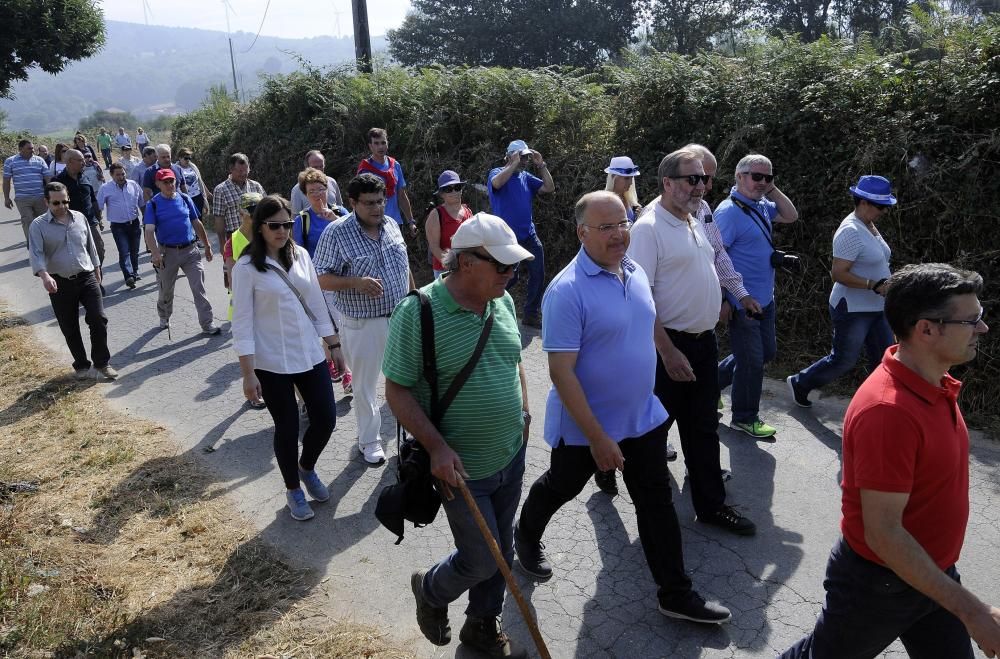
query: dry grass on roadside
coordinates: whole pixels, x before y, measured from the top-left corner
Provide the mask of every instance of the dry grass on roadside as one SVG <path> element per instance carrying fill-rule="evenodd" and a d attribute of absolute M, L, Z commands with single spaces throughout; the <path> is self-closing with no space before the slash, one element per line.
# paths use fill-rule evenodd
<path fill-rule="evenodd" d="M 391 646 L 375 629 L 328 620 L 314 574 L 288 566 L 214 491 L 197 464 L 178 456 L 165 429 L 112 411 L 102 398 L 102 391 L 113 384 L 76 382 L 38 345 L 29 329 L 0 307 L 0 493 L 0 656 L 25 657 L 138 657 L 407 657 L 411 654 Z M 10 492 L 14 483 L 38 483 L 36 492 Z"/>

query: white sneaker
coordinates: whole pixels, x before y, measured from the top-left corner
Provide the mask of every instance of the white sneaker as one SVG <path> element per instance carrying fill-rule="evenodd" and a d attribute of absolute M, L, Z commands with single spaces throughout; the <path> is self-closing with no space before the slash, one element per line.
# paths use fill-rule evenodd
<path fill-rule="evenodd" d="M 359 445 L 359 449 L 367 463 L 373 465 L 379 465 L 384 464 L 386 460 L 384 450 L 379 442 L 375 442 L 375 443 L 363 445 Z"/>

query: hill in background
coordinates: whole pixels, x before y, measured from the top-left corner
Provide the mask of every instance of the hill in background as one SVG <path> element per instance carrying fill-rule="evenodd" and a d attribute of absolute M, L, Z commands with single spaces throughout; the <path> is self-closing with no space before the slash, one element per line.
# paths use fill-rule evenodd
<path fill-rule="evenodd" d="M 13 99 L 0 99 L 0 110 L 8 114 L 8 129 L 46 133 L 75 129 L 79 120 L 97 110 L 116 109 L 129 111 L 141 119 L 189 111 L 198 106 L 211 86 L 223 84 L 232 89 L 232 76 L 226 32 L 107 21 L 107 46 L 93 58 L 72 64 L 57 76 L 35 71 L 28 80 L 13 84 Z M 304 39 L 289 39 L 261 36 L 247 54 L 255 34 L 237 32 L 232 36 L 241 96 L 257 94 L 260 74 L 288 73 L 299 67 L 296 55 L 319 67 L 340 65 L 354 60 L 353 37 L 319 37 Z M 385 50 L 384 37 L 373 37 L 372 50 Z"/>

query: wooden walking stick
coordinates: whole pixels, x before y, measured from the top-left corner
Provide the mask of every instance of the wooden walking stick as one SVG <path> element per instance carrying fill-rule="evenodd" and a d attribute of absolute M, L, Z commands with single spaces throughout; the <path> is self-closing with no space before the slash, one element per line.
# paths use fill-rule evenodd
<path fill-rule="evenodd" d="M 537 623 L 506 562 L 497 543 L 464 480 L 458 475 L 458 487 L 479 528 L 481 533 L 489 548 L 499 569 L 503 575 L 509 590 L 514 597 L 531 634 L 541 659 L 552 659 L 539 630 Z M 450 500 L 454 498 L 447 483 L 440 481 L 444 487 L 445 495 Z"/>

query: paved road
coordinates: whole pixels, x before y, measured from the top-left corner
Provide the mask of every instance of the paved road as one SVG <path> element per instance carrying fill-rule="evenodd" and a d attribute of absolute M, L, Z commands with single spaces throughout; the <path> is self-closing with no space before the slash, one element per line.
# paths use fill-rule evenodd
<path fill-rule="evenodd" d="M 723 463 L 736 473 L 728 487 L 730 500 L 759 525 L 756 538 L 738 538 L 694 522 L 682 461 L 672 463 L 687 566 L 698 590 L 732 608 L 734 621 L 718 628 L 667 620 L 656 611 L 655 591 L 642 555 L 633 507 L 626 494 L 611 500 L 591 485 L 557 515 L 544 538 L 556 573 L 547 584 L 520 581 L 539 618 L 541 629 L 554 657 L 770 657 L 810 630 L 822 600 L 822 577 L 828 552 L 838 534 L 840 426 L 846 400 L 824 399 L 807 412 L 789 404 L 781 382 L 767 382 L 762 415 L 780 429 L 775 443 L 756 442 L 722 429 Z M 450 549 L 450 537 L 443 519 L 429 528 L 408 530 L 404 544 L 393 546 L 393 537 L 379 526 L 373 515 L 376 492 L 392 478 L 390 470 L 367 468 L 354 448 L 356 429 L 349 398 L 338 397 L 338 427 L 317 468 L 334 493 L 330 503 L 317 505 L 315 519 L 305 524 L 292 521 L 284 507 L 283 486 L 272 457 L 270 416 L 243 406 L 238 368 L 228 329 L 219 338 L 200 335 L 187 284 L 178 282 L 171 340 L 156 328 L 156 284 L 146 255 L 141 262 L 142 285 L 132 292 L 124 287 L 111 234 L 106 232 L 109 331 L 113 365 L 122 373 L 117 383 L 102 385 L 115 408 L 159 422 L 172 430 L 179 455 L 197 458 L 214 476 L 211 494 L 227 494 L 236 509 L 258 526 L 261 538 L 281 548 L 294 563 L 316 568 L 307 585 L 329 591 L 329 616 L 349 618 L 384 629 L 392 639 L 424 657 L 471 656 L 454 645 L 438 649 L 423 640 L 415 624 L 407 577 L 414 568 L 428 566 Z M 995 605 L 1000 599 L 1000 443 L 976 436 L 972 450 L 972 517 L 961 565 L 965 583 Z M 0 297 L 32 323 L 40 337 L 71 363 L 40 283 L 30 275 L 20 229 L 13 213 L 0 208 Z M 538 335 L 526 334 L 524 354 L 531 401 L 537 420 L 530 442 L 526 480 L 529 485 L 547 467 L 548 451 L 538 434 L 548 381 Z M 209 292 L 219 323 L 226 318 L 219 260 L 208 265 Z M 517 643 L 530 645 L 530 638 L 509 595 L 505 623 Z M 393 437 L 394 420 L 383 406 L 383 435 Z M 460 626 L 463 605 L 451 607 L 452 622 Z M 608 364 L 609 381 L 628 378 Z M 905 656 L 898 644 L 886 656 Z"/>

